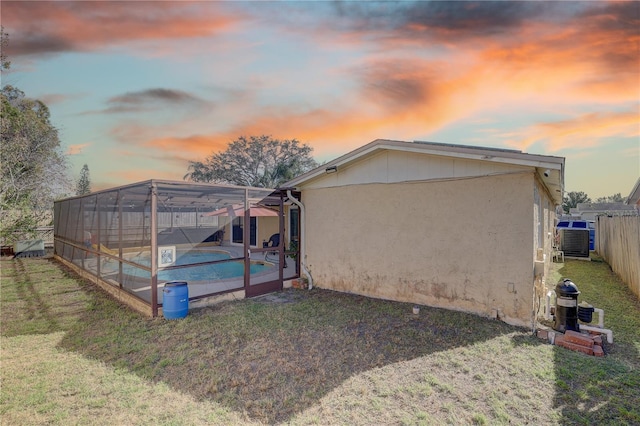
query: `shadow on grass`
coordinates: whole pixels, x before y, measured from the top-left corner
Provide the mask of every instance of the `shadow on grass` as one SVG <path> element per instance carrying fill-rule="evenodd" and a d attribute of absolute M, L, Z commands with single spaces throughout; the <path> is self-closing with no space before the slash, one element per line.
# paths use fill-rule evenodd
<path fill-rule="evenodd" d="M 84 299 L 85 295 L 75 279 L 65 279 L 65 274 L 59 269 L 59 264 L 55 263 L 55 268 L 50 258 L 17 258 L 2 260 L 2 294 L 0 316 L 2 323 L 2 335 L 9 337 L 17 335 L 50 333 L 64 330 L 76 321 L 79 313 L 85 306 Z"/>
<path fill-rule="evenodd" d="M 20 285 L 16 285 L 16 291 L 18 298 L 24 302 L 23 312 L 26 320 L 32 320 L 38 317 L 44 322 L 45 332 L 54 331 L 58 328 L 58 323 L 55 317 L 51 314 L 50 299 L 46 298 L 36 289 L 32 275 L 28 273 L 22 258 L 16 258 L 10 263 L 15 276 L 20 278 Z"/>
<path fill-rule="evenodd" d="M 640 355 L 637 349 L 640 345 L 640 302 L 626 286 L 610 269 L 605 262 L 590 262 L 575 260 L 568 260 L 559 271 L 563 278 L 570 278 L 577 286 L 580 291 L 579 302 L 586 301 L 605 311 L 605 327 L 613 330 L 614 344 L 604 346 L 606 356 L 602 358 L 593 357 L 554 346 L 554 353 L 556 384 L 555 406 L 562 415 L 561 424 L 640 424 Z"/>
<path fill-rule="evenodd" d="M 322 290 L 285 290 L 275 298 L 246 299 L 191 311 L 187 317 L 181 320 L 145 319 L 115 302 L 91 286 L 85 286 L 91 300 L 91 308 L 61 342 L 62 347 L 154 381 L 162 381 L 180 391 L 225 405 L 255 420 L 272 424 L 290 420 L 352 376 L 374 368 L 494 338 L 499 335 L 513 332 L 514 328 L 502 323 L 459 312 L 426 308 L 414 316 L 411 304 L 386 301 Z"/>

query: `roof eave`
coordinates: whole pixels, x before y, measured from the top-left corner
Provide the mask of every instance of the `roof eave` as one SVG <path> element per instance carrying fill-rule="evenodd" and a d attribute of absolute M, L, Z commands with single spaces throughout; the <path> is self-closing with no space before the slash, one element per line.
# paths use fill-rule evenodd
<path fill-rule="evenodd" d="M 640 177 L 639 177 L 634 186 L 634 187 L 627 198 L 625 202 L 625 204 L 636 204 L 640 199 Z"/>
<path fill-rule="evenodd" d="M 564 175 L 564 158 L 523 153 L 519 151 L 488 148 L 479 148 L 468 146 L 458 146 L 454 145 L 423 142 L 406 142 L 381 139 L 377 139 L 355 150 L 341 156 L 321 166 L 295 178 L 285 183 L 284 186 L 295 187 L 325 175 L 329 169 L 337 168 L 353 162 L 373 152 L 384 149 L 460 158 L 533 167 L 537 169 L 541 177 L 546 170 L 555 170 L 558 174 L 558 181 L 553 191 L 560 191 L 559 197 L 556 201 L 562 202 Z M 545 185 L 550 183 L 546 178 Z"/>

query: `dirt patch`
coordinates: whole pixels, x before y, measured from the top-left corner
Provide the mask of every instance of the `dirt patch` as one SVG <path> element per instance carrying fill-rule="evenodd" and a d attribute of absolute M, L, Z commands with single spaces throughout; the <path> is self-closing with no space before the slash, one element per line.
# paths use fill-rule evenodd
<path fill-rule="evenodd" d="M 273 304 L 290 303 L 294 303 L 298 302 L 304 298 L 304 294 L 301 294 L 301 290 L 295 289 L 288 289 L 275 293 L 271 293 L 254 298 L 252 299 L 259 303 L 269 303 Z"/>

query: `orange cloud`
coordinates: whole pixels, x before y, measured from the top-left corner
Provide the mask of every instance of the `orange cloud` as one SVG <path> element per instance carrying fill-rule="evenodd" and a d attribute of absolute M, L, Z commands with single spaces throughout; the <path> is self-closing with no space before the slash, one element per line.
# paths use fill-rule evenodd
<path fill-rule="evenodd" d="M 606 65 L 591 58 L 602 56 L 589 51 L 589 46 L 576 46 L 570 41 L 578 34 L 570 28 L 531 42 L 525 39 L 527 34 L 551 32 L 545 25 L 532 24 L 524 29 L 522 35 L 503 45 L 489 44 L 484 51 L 472 52 L 461 49 L 444 61 L 401 57 L 381 60 L 374 56 L 350 71 L 359 82 L 361 90 L 355 95 L 344 94 L 337 105 L 331 109 L 318 107 L 309 111 L 299 111 L 292 108 L 271 108 L 265 113 L 261 110 L 253 115 L 245 111 L 245 119 L 222 132 L 184 137 L 150 138 L 145 144 L 171 156 L 199 160 L 226 147 L 227 143 L 240 136 L 267 134 L 277 138 L 295 138 L 316 147 L 315 155 L 344 152 L 371 140 L 381 137 L 408 139 L 429 133 L 482 112 L 494 114 L 507 106 L 510 112 L 523 111 L 566 114 L 578 102 L 618 102 L 633 97 L 638 82 L 620 81 L 601 81 L 602 88 L 616 86 L 618 90 L 609 92 L 611 98 L 586 90 Z M 498 136 L 512 146 L 526 148 L 536 141 L 547 141 L 550 149 L 557 150 L 572 144 L 598 143 L 599 138 L 633 134 L 635 114 L 593 114 L 566 121 L 538 125 Z M 597 129 L 586 129 L 595 122 L 599 123 Z"/>
<path fill-rule="evenodd" d="M 419 3 L 406 8 L 403 19 L 390 19 L 384 14 L 374 16 L 382 26 L 367 24 L 372 15 L 366 15 L 360 5 L 336 5 L 356 9 L 352 14 L 362 13 L 362 20 L 344 29 L 331 28 L 331 22 L 319 27 L 327 33 L 315 32 L 318 44 L 332 42 L 341 37 L 349 39 L 351 46 L 369 46 L 369 56 L 345 71 L 341 78 L 357 82 L 357 93 L 340 93 L 333 105 L 314 105 L 304 112 L 291 107 L 254 109 L 252 102 L 226 101 L 223 114 L 230 118 L 223 129 L 185 133 L 185 123 L 162 129 L 163 137 L 157 137 L 161 129 L 132 124 L 113 130 L 117 138 L 152 150 L 155 158 L 201 160 L 240 136 L 268 134 L 276 138 L 295 138 L 316 148 L 315 155 L 346 151 L 378 137 L 412 139 L 466 119 L 475 120 L 474 115 L 527 114 L 533 117 L 539 113 L 576 117 L 568 120 L 538 124 L 498 136 L 509 144 L 523 149 L 541 140 L 553 151 L 577 145 L 594 144 L 607 137 L 637 135 L 637 113 L 579 113 L 587 105 L 592 112 L 595 105 L 637 102 L 639 85 L 637 80 L 638 54 L 637 9 L 630 3 L 581 4 L 582 11 L 574 14 L 572 6 L 565 8 L 562 16 L 542 16 L 547 7 L 562 9 L 562 4 L 547 5 L 533 2 L 486 3 L 439 2 Z M 159 13 L 151 18 L 151 22 L 162 23 L 172 11 L 178 13 L 179 18 L 165 34 L 189 36 L 207 33 L 235 21 L 227 17 L 208 25 L 208 20 L 161 3 Z M 134 8 L 121 25 L 122 31 L 140 39 L 160 37 L 157 27 L 134 25 L 141 11 Z M 193 22 L 193 28 L 183 31 L 182 26 Z M 98 35 L 90 33 L 88 39 L 102 40 Z"/>
<path fill-rule="evenodd" d="M 347 32 L 349 40 L 372 38 L 380 44 L 371 57 L 378 58 L 389 52 L 397 52 L 392 59 L 385 55 L 384 64 L 378 60 L 363 64 L 362 68 L 369 70 L 373 67 L 380 83 L 388 82 L 385 95 L 390 114 L 397 114 L 398 107 L 423 120 L 424 105 L 430 110 L 428 122 L 451 122 L 473 112 L 490 108 L 526 109 L 545 108 L 548 114 L 555 107 L 573 106 L 587 102 L 599 103 L 637 102 L 639 87 L 637 74 L 640 64 L 638 51 L 640 18 L 636 4 L 632 2 L 584 3 L 575 9 L 559 3 L 512 2 L 507 4 L 444 2 L 436 4 L 427 3 L 408 6 L 401 22 L 398 13 L 386 21 L 356 5 L 354 15 L 362 14 L 364 23 L 371 19 L 379 25 L 361 25 L 362 30 Z M 375 102 L 385 103 L 384 97 L 370 98 Z M 363 93 L 371 88 L 371 81 L 363 86 Z M 431 59 L 435 54 L 442 62 L 437 64 Z M 390 63 L 398 69 L 402 67 L 409 71 L 397 72 Z"/>
<path fill-rule="evenodd" d="M 481 53 L 480 65 L 502 81 L 505 90 L 514 95 L 529 93 L 534 95 L 538 93 L 546 97 L 555 95 L 560 103 L 585 101 L 601 103 L 611 103 L 637 100 L 638 90 L 637 70 L 640 64 L 637 48 L 640 36 L 629 36 L 612 30 L 589 31 L 585 28 L 576 27 L 554 32 L 548 27 L 543 36 L 526 40 L 525 34 L 538 32 L 532 29 L 524 32 L 522 36 L 516 36 L 514 41 L 491 46 Z"/>
<path fill-rule="evenodd" d="M 196 161 L 201 160 L 213 153 L 225 149 L 227 145 L 232 139 L 225 139 L 223 135 L 195 135 L 184 137 L 168 137 L 152 139 L 143 143 L 143 146 L 156 151 L 158 155 L 166 157 L 169 156 L 174 156 L 183 160 L 189 160 Z"/>
<path fill-rule="evenodd" d="M 102 174 L 106 179 L 99 181 L 92 181 L 92 191 L 98 191 L 112 188 L 116 186 L 131 184 L 132 183 L 146 181 L 150 179 L 160 179 L 178 181 L 182 180 L 182 176 L 165 168 L 141 168 L 140 167 L 123 170 L 115 170 L 107 171 Z"/>
<path fill-rule="evenodd" d="M 631 138 L 640 136 L 640 129 L 638 125 L 639 110 L 619 113 L 596 113 L 584 114 L 573 119 L 554 122 L 540 123 L 525 129 L 512 139 L 507 141 L 508 145 L 524 150 L 535 143 L 540 142 L 544 143 L 547 150 L 553 152 L 568 148 L 582 148 L 600 145 L 604 139 L 614 137 L 624 137 Z"/>

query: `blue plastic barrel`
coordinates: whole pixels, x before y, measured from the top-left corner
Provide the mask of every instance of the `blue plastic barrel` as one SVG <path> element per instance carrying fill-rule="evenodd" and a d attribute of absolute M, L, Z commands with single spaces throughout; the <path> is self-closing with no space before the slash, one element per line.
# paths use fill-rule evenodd
<path fill-rule="evenodd" d="M 164 285 L 163 294 L 163 302 L 162 306 L 163 314 L 166 319 L 177 319 L 186 317 L 188 312 L 188 303 L 189 299 L 187 282 L 168 282 Z"/>

